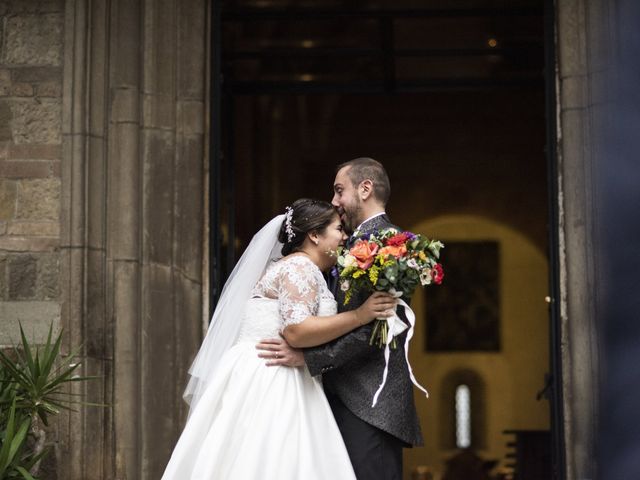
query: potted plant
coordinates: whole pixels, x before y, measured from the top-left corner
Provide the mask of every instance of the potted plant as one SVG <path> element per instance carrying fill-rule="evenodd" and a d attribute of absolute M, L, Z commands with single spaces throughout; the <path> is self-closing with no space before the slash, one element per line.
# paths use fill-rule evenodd
<path fill-rule="evenodd" d="M 37 480 L 40 461 L 46 456 L 49 450 L 46 446 L 46 428 L 49 424 L 49 418 L 58 414 L 63 409 L 71 411 L 74 404 L 95 405 L 78 400 L 77 395 L 68 391 L 68 385 L 73 382 L 83 382 L 95 377 L 81 376 L 75 373 L 81 363 L 74 363 L 75 354 L 71 354 L 68 358 L 62 358 L 60 351 L 62 331 L 53 340 L 53 325 L 50 325 L 46 343 L 33 349 L 20 325 L 21 345 L 16 346 L 11 353 L 0 351 L 0 480 L 11 479 Z"/>

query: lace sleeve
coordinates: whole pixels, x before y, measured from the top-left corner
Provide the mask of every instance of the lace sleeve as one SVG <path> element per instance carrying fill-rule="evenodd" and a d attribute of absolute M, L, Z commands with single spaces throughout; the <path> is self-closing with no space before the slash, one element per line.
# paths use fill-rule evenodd
<path fill-rule="evenodd" d="M 316 267 L 306 260 L 291 262 L 282 268 L 279 275 L 278 296 L 279 310 L 282 321 L 282 329 L 290 325 L 301 323 L 306 317 L 317 315 L 319 305 L 320 289 L 317 276 L 313 269 Z"/>

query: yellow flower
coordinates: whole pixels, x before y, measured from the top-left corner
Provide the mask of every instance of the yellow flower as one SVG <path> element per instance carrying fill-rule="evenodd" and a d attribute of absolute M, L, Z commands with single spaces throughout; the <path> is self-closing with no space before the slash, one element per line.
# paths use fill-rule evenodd
<path fill-rule="evenodd" d="M 425 251 L 420 251 L 419 253 L 419 257 L 422 261 L 426 261 L 427 259 L 427 257 L 425 253 L 423 252 Z"/>
<path fill-rule="evenodd" d="M 379 271 L 379 267 L 375 266 L 374 266 L 370 268 L 369 273 L 369 278 L 373 285 L 376 285 L 378 280 Z"/>
<path fill-rule="evenodd" d="M 358 278 L 366 273 L 366 271 L 364 270 L 357 270 L 353 275 L 354 280 L 355 279 Z"/>

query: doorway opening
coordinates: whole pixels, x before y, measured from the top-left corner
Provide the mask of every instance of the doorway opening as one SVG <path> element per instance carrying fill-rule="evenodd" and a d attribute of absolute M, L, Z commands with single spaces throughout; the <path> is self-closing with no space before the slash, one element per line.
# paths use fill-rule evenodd
<path fill-rule="evenodd" d="M 293 3 L 280 0 L 235 0 L 213 3 L 212 132 L 211 183 L 211 305 L 215 304 L 221 285 L 256 230 L 298 197 L 330 199 L 336 164 L 364 155 L 381 161 L 388 170 L 393 189 L 387 211 L 395 224 L 444 241 L 443 264 L 449 267 L 446 290 L 425 293 L 412 302 L 419 324 L 410 355 L 415 370 L 432 392 L 432 399 L 416 398 L 426 446 L 405 451 L 405 478 L 453 478 L 457 462 L 480 458 L 492 478 L 563 478 L 561 406 L 556 315 L 544 297 L 555 298 L 556 270 L 554 235 L 555 138 L 553 3 L 546 0 L 493 1 L 483 0 L 440 2 L 399 0 L 346 2 L 311 0 Z M 456 393 L 461 384 L 466 387 L 465 422 L 460 423 L 461 405 Z M 462 449 L 457 424 L 467 425 Z"/>

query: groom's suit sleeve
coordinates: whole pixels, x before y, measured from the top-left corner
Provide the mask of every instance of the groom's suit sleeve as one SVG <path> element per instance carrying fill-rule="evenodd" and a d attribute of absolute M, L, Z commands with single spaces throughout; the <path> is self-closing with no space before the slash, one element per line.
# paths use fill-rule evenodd
<path fill-rule="evenodd" d="M 334 369 L 339 368 L 356 358 L 369 354 L 370 355 L 375 352 L 374 347 L 369 346 L 369 341 L 372 330 L 371 324 L 367 324 L 352 331 L 328 343 L 314 347 L 304 349 L 303 352 L 306 364 L 312 376 L 326 373 Z"/>
<path fill-rule="evenodd" d="M 373 322 L 356 329 L 328 343 L 314 347 L 306 348 L 303 351 L 305 362 L 311 375 L 314 376 L 325 373 L 348 364 L 352 360 L 363 357 L 368 355 L 374 357 L 377 355 L 381 355 L 382 349 L 369 345 L 370 338 L 372 333 L 373 326 Z M 409 323 L 405 316 L 403 308 L 398 307 L 397 311 L 399 316 L 405 324 Z"/>

